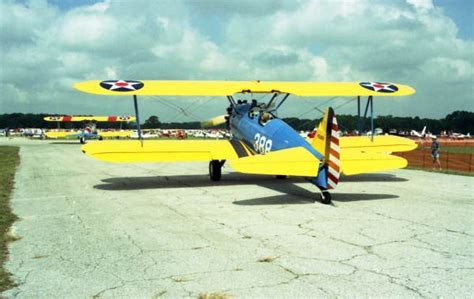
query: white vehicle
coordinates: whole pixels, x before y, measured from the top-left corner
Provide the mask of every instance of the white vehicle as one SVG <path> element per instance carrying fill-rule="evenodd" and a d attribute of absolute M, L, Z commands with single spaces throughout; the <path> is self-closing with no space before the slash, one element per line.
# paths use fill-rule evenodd
<path fill-rule="evenodd" d="M 374 136 L 381 135 L 383 134 L 383 129 L 379 128 L 376 128 L 374 131 Z M 372 136 L 372 132 L 370 131 L 368 131 L 367 134 L 367 136 Z"/>
<path fill-rule="evenodd" d="M 424 126 L 421 132 L 419 132 L 415 130 L 411 130 L 410 132 L 410 136 L 418 137 L 423 138 L 426 136 L 426 126 Z"/>
<path fill-rule="evenodd" d="M 152 138 L 156 138 L 159 136 L 156 134 L 146 133 L 142 133 L 142 137 L 143 139 Z M 139 132 L 135 131 L 130 135 L 130 138 L 134 139 L 138 139 L 139 138 L 138 133 Z"/>
<path fill-rule="evenodd" d="M 193 132 L 192 135 L 195 137 L 200 138 L 204 138 L 206 137 L 204 132 L 202 131 L 195 131 L 197 132 Z"/>

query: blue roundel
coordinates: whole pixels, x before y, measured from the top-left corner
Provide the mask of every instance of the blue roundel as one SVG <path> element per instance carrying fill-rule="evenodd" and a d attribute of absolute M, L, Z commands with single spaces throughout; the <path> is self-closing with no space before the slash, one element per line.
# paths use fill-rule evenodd
<path fill-rule="evenodd" d="M 398 91 L 398 87 L 390 83 L 370 82 L 361 82 L 360 85 L 361 86 L 367 89 L 378 92 L 386 93 L 390 93 Z"/>
<path fill-rule="evenodd" d="M 104 81 L 100 82 L 100 86 L 105 89 L 112 91 L 122 92 L 126 92 L 135 91 L 141 89 L 144 85 L 145 84 L 139 81 L 125 80 L 106 80 L 108 81 Z"/>

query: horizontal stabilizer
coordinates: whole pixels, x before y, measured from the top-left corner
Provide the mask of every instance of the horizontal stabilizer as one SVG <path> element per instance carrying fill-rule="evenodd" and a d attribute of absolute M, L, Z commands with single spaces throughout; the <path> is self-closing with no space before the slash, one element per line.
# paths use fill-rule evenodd
<path fill-rule="evenodd" d="M 227 140 L 146 140 L 142 142 L 139 140 L 107 140 L 105 141 L 91 142 L 81 147 L 82 151 L 86 154 L 97 159 L 110 162 L 164 162 L 187 161 L 200 161 L 223 160 L 237 159 L 238 156 L 232 144 Z"/>
<path fill-rule="evenodd" d="M 225 96 L 232 95 L 236 93 L 270 93 L 278 92 L 283 93 L 288 93 L 300 96 L 405 96 L 415 93 L 415 89 L 410 86 L 392 83 L 364 82 L 305 82 L 271 81 L 194 81 L 162 80 L 145 80 L 141 81 L 123 80 L 95 80 L 77 83 L 73 86 L 78 90 L 89 93 L 105 95 L 157 95 L 180 96 Z"/>
<path fill-rule="evenodd" d="M 370 152 L 362 153 L 364 152 L 346 151 L 341 151 L 340 159 L 340 164 L 342 171 L 345 175 L 352 175 L 364 173 L 378 172 L 383 171 L 397 169 L 406 167 L 408 163 L 406 159 L 400 157 L 387 154 Z"/>
<path fill-rule="evenodd" d="M 353 151 L 362 152 L 373 152 L 377 153 L 398 152 L 410 151 L 416 148 L 417 144 L 412 140 L 405 138 L 397 136 L 387 135 L 381 136 L 374 136 L 373 142 L 371 137 L 363 136 L 356 136 L 344 137 L 340 138 L 340 144 L 341 152 Z"/>
<path fill-rule="evenodd" d="M 302 147 L 297 147 L 271 152 L 264 155 L 258 155 L 250 156 L 231 161 L 231 167 L 237 171 L 244 173 L 257 174 L 277 175 L 308 176 L 313 177 L 317 176 L 320 162 L 316 157 L 307 150 Z"/>

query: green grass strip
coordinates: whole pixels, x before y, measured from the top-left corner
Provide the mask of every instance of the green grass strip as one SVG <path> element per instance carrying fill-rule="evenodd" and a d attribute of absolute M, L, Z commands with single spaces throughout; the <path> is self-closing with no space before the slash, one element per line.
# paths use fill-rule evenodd
<path fill-rule="evenodd" d="M 15 171 L 19 161 L 19 147 L 4 146 L 0 146 L 0 216 L 1 244 L 0 261 L 1 265 L 0 270 L 0 293 L 15 286 L 15 282 L 13 281 L 10 273 L 4 268 L 8 255 L 8 249 L 7 245 L 9 241 L 13 241 L 16 239 L 8 234 L 11 226 L 18 218 L 12 212 L 10 205 L 10 196 L 14 182 Z"/>
<path fill-rule="evenodd" d="M 440 146 L 440 152 L 458 153 L 461 154 L 474 154 L 474 146 Z M 417 149 L 431 150 L 431 148 L 427 146 L 425 147 L 421 147 Z"/>

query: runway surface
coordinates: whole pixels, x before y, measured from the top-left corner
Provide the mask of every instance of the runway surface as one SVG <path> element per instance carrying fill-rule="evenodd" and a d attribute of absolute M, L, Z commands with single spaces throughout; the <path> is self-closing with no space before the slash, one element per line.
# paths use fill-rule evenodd
<path fill-rule="evenodd" d="M 74 143 L 0 138 L 0 145 L 20 145 L 21 164 L 18 168 L 12 202 L 13 211 L 21 218 L 14 225 L 14 232 L 22 239 L 10 244 L 10 259 L 6 265 L 20 285 L 2 295 L 13 298 L 47 298 L 56 297 L 79 298 L 102 297 L 196 297 L 202 293 L 219 291 L 237 298 L 280 297 L 302 298 L 315 297 L 469 297 L 473 295 L 474 261 L 473 177 L 448 175 L 408 170 L 345 177 L 333 194 L 333 206 L 313 202 L 317 194 L 314 186 L 301 179 L 292 178 L 280 180 L 267 176 L 254 176 L 235 173 L 225 167 L 222 182 L 210 182 L 206 163 L 134 164 L 112 164 L 91 159 L 81 153 L 79 144 Z"/>

